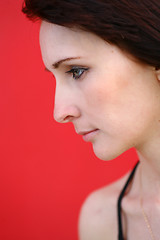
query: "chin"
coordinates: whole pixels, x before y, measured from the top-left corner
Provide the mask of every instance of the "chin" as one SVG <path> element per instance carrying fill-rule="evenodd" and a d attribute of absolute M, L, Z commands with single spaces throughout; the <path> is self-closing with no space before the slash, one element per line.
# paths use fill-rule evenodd
<path fill-rule="evenodd" d="M 97 151 L 93 149 L 94 153 L 98 159 L 99 157 L 100 160 L 109 161 L 114 159 L 118 156 L 115 156 L 115 154 L 112 154 L 108 152 L 108 153 L 100 151 Z"/>
<path fill-rule="evenodd" d="M 97 149 L 93 147 L 94 155 L 95 153 L 96 157 L 98 157 L 100 160 L 109 161 L 114 159 L 121 155 L 125 150 L 123 148 L 123 151 L 116 151 L 116 150 L 115 148 L 113 152 L 109 147 L 107 150 L 107 147 L 104 151 L 104 149 Z"/>

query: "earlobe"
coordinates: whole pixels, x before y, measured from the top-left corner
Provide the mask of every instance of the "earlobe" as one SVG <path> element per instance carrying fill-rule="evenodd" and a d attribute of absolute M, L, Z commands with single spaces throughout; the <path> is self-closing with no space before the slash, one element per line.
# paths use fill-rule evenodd
<path fill-rule="evenodd" d="M 157 71 L 156 72 L 157 79 L 160 83 L 160 68 L 155 70 Z"/>

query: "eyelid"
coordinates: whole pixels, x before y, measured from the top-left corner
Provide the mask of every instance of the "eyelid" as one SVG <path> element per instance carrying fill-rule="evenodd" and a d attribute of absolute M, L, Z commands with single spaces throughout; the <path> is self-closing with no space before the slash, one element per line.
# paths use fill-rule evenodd
<path fill-rule="evenodd" d="M 77 66 L 73 65 L 71 65 L 69 66 L 70 70 L 66 72 L 66 73 L 72 70 L 81 69 L 88 70 L 89 68 L 84 66 L 76 65 Z"/>

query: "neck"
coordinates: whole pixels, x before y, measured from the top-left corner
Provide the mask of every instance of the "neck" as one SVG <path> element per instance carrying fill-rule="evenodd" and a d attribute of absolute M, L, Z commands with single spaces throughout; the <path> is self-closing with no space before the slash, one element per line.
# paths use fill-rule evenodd
<path fill-rule="evenodd" d="M 158 137 L 151 141 L 143 145 L 143 147 L 139 148 L 136 149 L 141 164 L 140 165 L 140 171 L 142 184 L 143 192 L 146 196 L 148 195 L 152 196 L 156 195 L 160 200 L 160 134 Z"/>

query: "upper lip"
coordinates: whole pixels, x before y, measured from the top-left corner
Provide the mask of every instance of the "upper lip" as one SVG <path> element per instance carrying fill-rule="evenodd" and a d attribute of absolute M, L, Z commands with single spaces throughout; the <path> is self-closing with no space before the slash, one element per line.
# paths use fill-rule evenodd
<path fill-rule="evenodd" d="M 85 135 L 94 131 L 95 131 L 99 129 L 92 129 L 94 130 L 84 131 L 78 131 L 77 134 L 81 135 Z"/>

